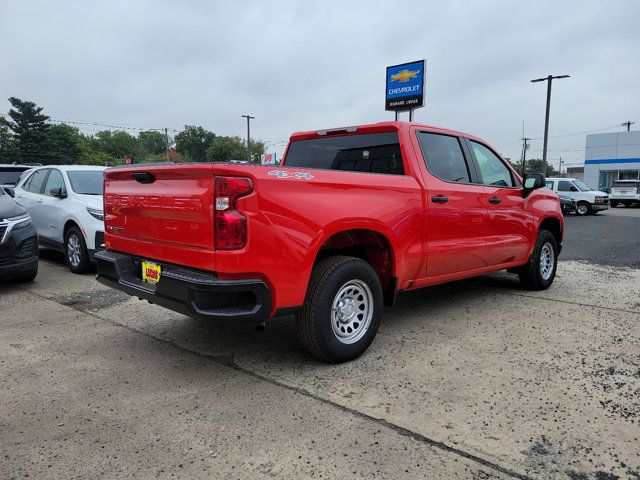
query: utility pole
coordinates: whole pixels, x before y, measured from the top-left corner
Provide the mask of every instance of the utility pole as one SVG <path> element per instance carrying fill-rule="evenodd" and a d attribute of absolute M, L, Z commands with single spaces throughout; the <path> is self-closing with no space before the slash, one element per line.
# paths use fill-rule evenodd
<path fill-rule="evenodd" d="M 547 81 L 547 93 L 546 104 L 545 127 L 544 133 L 543 156 L 543 161 L 546 165 L 547 152 L 549 119 L 550 110 L 551 88 L 553 79 L 569 78 L 569 75 L 564 75 L 556 76 L 548 75 L 547 77 L 531 80 L 532 83 Z"/>
<path fill-rule="evenodd" d="M 627 131 L 630 131 L 630 126 L 633 124 L 635 124 L 635 121 L 627 121 L 622 123 L 621 126 L 625 126 L 627 127 Z"/>
<path fill-rule="evenodd" d="M 559 164 L 559 175 L 562 176 L 562 158 L 560 155 Z"/>
<path fill-rule="evenodd" d="M 524 137 L 522 138 L 523 142 L 522 161 L 522 167 L 521 174 L 524 180 L 526 169 L 525 170 L 526 159 L 526 152 L 529 146 L 528 141 L 532 139 Z"/>
<path fill-rule="evenodd" d="M 250 136 L 250 121 L 251 119 L 255 119 L 255 117 L 248 115 L 243 115 L 241 117 L 248 119 L 247 120 L 247 159 L 250 164 L 251 160 L 251 155 Z"/>
<path fill-rule="evenodd" d="M 169 161 L 169 146 L 168 133 L 168 129 L 166 128 L 164 128 L 164 132 L 165 148 L 165 152 L 166 160 Z"/>

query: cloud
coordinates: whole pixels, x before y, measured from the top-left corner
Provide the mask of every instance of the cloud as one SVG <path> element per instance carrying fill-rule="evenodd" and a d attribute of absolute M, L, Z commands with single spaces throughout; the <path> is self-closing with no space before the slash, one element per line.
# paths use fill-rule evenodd
<path fill-rule="evenodd" d="M 248 1 L 236 2 L 168 2 L 150 1 L 38 2 L 4 1 L 0 21 L 0 53 L 3 65 L 0 75 L 0 93 L 36 101 L 51 117 L 145 126 L 180 128 L 185 124 L 198 124 L 221 134 L 245 135 L 244 113 L 254 114 L 253 135 L 273 141 L 287 138 L 292 131 L 323 128 L 391 119 L 394 113 L 384 111 L 384 74 L 386 65 L 427 58 L 426 107 L 416 112 L 416 120 L 479 134 L 510 157 L 519 157 L 523 119 L 528 137 L 541 137 L 544 120 L 545 85 L 528 83 L 530 79 L 553 74 L 569 74 L 573 77 L 554 83 L 550 135 L 583 131 L 621 123 L 640 111 L 640 100 L 634 83 L 640 73 L 637 57 L 640 41 L 636 21 L 640 16 L 640 3 L 633 1 L 536 2 L 525 4 L 510 2 L 338 2 Z M 584 144 L 584 136 L 551 139 L 550 159 L 566 151 L 565 162 L 582 156 L 580 149 Z M 534 141 L 532 155 L 539 155 L 540 141 Z M 1 98 L 0 112 L 9 109 L 5 98 Z"/>

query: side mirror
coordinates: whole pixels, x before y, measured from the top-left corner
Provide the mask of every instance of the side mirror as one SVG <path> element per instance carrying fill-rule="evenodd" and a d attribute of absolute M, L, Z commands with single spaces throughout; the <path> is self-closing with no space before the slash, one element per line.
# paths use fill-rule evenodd
<path fill-rule="evenodd" d="M 54 188 L 50 189 L 50 195 L 57 198 L 61 199 L 66 198 L 66 194 L 61 187 L 56 187 L 58 188 Z"/>
<path fill-rule="evenodd" d="M 570 186 L 570 191 L 574 192 L 578 192 L 579 190 L 578 188 L 573 185 Z"/>
<path fill-rule="evenodd" d="M 535 189 L 541 188 L 546 185 L 546 179 L 544 174 L 540 173 L 535 173 L 533 174 L 527 174 L 524 179 L 524 189 L 527 193 Z"/>
<path fill-rule="evenodd" d="M 14 189 L 9 187 L 5 187 L 4 190 L 10 197 L 15 198 L 15 191 Z"/>

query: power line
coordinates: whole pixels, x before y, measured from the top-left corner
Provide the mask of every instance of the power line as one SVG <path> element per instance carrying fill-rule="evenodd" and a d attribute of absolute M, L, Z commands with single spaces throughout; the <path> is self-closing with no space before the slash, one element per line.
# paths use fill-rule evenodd
<path fill-rule="evenodd" d="M 49 120 L 55 123 L 62 123 L 76 125 L 85 125 L 89 126 L 102 127 L 115 128 L 125 130 L 148 131 L 155 131 L 164 132 L 165 127 L 160 128 L 154 127 L 145 127 L 125 125 L 119 125 L 94 121 L 64 119 L 63 119 L 50 117 Z M 172 128 L 168 131 L 174 132 L 178 132 L 179 130 Z"/>

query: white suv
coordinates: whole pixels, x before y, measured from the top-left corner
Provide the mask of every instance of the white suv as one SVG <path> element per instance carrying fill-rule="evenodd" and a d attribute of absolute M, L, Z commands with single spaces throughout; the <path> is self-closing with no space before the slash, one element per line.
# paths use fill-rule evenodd
<path fill-rule="evenodd" d="M 640 205 L 640 180 L 619 180 L 613 182 L 610 195 L 610 203 L 612 208 L 614 208 L 621 204 L 628 206 L 635 204 Z"/>
<path fill-rule="evenodd" d="M 22 179 L 15 188 L 15 200 L 29 211 L 32 221 L 36 228 L 41 246 L 57 249 L 63 252 L 70 270 L 75 273 L 83 273 L 90 269 L 95 251 L 103 246 L 104 239 L 103 190 L 103 172 L 106 167 L 94 166 L 65 166 L 53 165 L 35 169 Z"/>
<path fill-rule="evenodd" d="M 575 200 L 577 209 L 576 214 L 581 215 L 594 214 L 598 212 L 609 208 L 609 197 L 607 193 L 595 190 L 576 178 L 546 178 L 546 187 L 565 197 Z"/>

